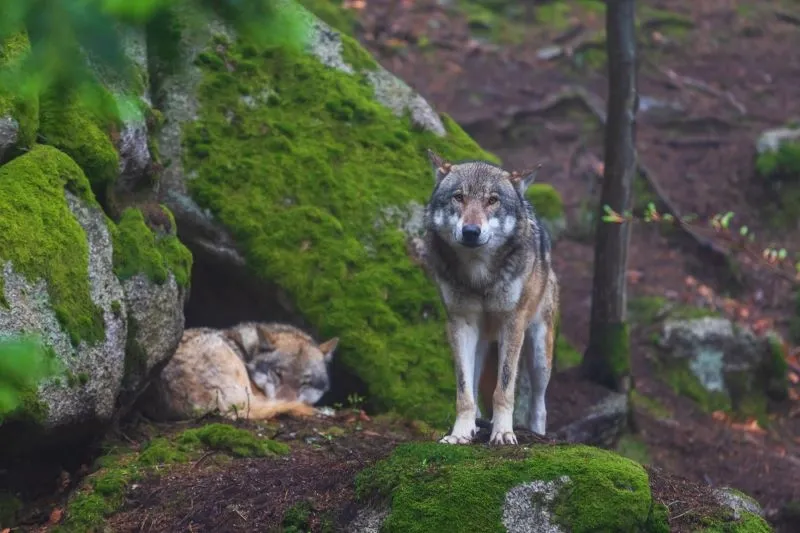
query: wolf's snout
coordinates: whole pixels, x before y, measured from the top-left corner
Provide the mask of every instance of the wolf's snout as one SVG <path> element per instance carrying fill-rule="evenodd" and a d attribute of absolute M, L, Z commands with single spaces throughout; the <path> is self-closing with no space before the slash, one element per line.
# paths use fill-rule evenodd
<path fill-rule="evenodd" d="M 470 224 L 468 225 L 464 225 L 462 229 L 462 241 L 465 245 L 472 246 L 479 244 L 479 241 L 481 233 L 481 227 L 478 225 Z"/>

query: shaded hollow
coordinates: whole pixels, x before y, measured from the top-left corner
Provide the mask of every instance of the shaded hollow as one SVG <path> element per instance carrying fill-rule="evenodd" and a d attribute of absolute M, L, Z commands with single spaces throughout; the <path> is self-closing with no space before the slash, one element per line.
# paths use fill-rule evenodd
<path fill-rule="evenodd" d="M 324 341 L 313 326 L 307 322 L 299 312 L 293 308 L 291 298 L 275 285 L 256 278 L 245 268 L 221 259 L 204 249 L 187 244 L 194 255 L 191 282 L 191 290 L 185 306 L 185 328 L 201 327 L 226 328 L 245 321 L 278 322 L 291 324 L 307 332 L 318 342 Z M 320 406 L 346 402 L 348 395 L 355 393 L 363 397 L 366 393 L 366 387 L 356 376 L 341 364 L 343 354 L 347 347 L 339 345 L 329 369 L 331 378 L 331 390 L 315 405 Z"/>

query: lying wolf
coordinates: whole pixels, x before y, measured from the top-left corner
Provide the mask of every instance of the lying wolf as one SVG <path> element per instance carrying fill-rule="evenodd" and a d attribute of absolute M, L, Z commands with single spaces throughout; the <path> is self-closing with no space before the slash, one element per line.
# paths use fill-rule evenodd
<path fill-rule="evenodd" d="M 490 345 L 497 341 L 498 366 L 492 398 L 492 428 L 490 442 L 494 444 L 515 444 L 517 440 L 512 427 L 515 391 L 520 354 L 527 359 L 532 389 L 532 402 L 528 423 L 530 431 L 544 435 L 546 427 L 545 393 L 550 378 L 559 295 L 558 281 L 551 264 L 551 238 L 524 195 L 528 187 L 535 180 L 536 171 L 520 173 L 507 171 L 493 164 L 481 161 L 448 162 L 430 150 L 428 155 L 434 169 L 435 185 L 425 211 L 425 258 L 427 270 L 434 279 L 447 312 L 447 332 L 454 358 L 456 375 L 456 419 L 450 434 L 442 438 L 441 443 L 462 444 L 471 442 L 476 431 L 478 385 Z"/>
<path fill-rule="evenodd" d="M 314 413 L 313 406 L 329 388 L 328 365 L 338 344 L 338 337 L 318 345 L 309 335 L 294 327 L 284 324 L 246 322 L 227 329 L 195 328 L 185 330 L 176 352 L 153 385 L 144 407 L 145 414 L 155 419 L 170 420 L 191 418 L 218 411 L 224 416 L 257 420 L 267 419 L 282 414 L 309 415 Z"/>

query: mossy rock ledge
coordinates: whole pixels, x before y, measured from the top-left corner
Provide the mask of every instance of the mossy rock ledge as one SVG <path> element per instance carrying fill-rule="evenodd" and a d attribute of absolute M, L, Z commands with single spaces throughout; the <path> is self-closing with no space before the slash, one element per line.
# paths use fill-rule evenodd
<path fill-rule="evenodd" d="M 652 494 L 649 474 L 640 464 L 609 451 L 583 445 L 536 445 L 495 450 L 485 446 L 452 446 L 435 443 L 411 443 L 399 446 L 390 456 L 360 473 L 356 480 L 356 494 L 363 507 L 349 527 L 349 531 L 414 532 L 530 532 L 669 532 L 668 508 Z M 729 489 L 714 495 L 720 507 L 706 509 L 708 516 L 693 516 L 697 531 L 768 532 L 772 528 L 760 517 L 761 509 L 749 499 Z"/>
<path fill-rule="evenodd" d="M 169 64 L 150 63 L 154 106 L 163 114 L 164 123 L 155 139 L 165 168 L 160 183 L 161 201 L 174 212 L 182 240 L 192 249 L 196 261 L 214 260 L 278 287 L 275 293 L 252 294 L 255 299 L 273 302 L 292 316 L 301 316 L 316 337 L 338 336 L 341 340 L 334 362 L 334 374 L 347 376 L 347 383 L 334 380 L 332 395 L 341 394 L 343 387 L 358 388 L 371 410 L 397 412 L 444 427 L 450 423 L 454 409 L 455 382 L 443 324 L 444 313 L 434 286 L 409 256 L 408 239 L 421 229 L 421 209 L 433 188 L 433 174 L 425 153 L 428 147 L 453 160 L 480 158 L 498 163 L 498 158 L 482 150 L 450 117 L 436 113 L 419 95 L 380 66 L 353 38 L 337 32 L 297 5 L 308 17 L 311 32 L 304 47 L 258 47 L 216 21 L 198 21 L 198 15 L 177 11 L 157 26 L 181 34 L 180 59 Z"/>

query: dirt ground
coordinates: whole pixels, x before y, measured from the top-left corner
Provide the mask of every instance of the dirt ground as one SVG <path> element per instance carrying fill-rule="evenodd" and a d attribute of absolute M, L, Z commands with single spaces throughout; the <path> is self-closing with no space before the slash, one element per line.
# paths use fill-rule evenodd
<path fill-rule="evenodd" d="M 607 89 L 604 65 L 594 46 L 604 18 L 578 1 L 563 21 L 523 27 L 524 15 L 513 21 L 481 19 L 457 0 L 370 0 L 350 3 L 358 8 L 358 38 L 384 65 L 427 98 L 439 111 L 449 113 L 486 148 L 499 155 L 506 166 L 520 168 L 542 162 L 541 180 L 552 184 L 563 195 L 570 222 L 569 234 L 556 245 L 555 260 L 562 287 L 562 331 L 581 350 L 588 336 L 593 250 L 584 224 L 586 196 L 599 188 L 598 164 L 602 159 L 602 130 L 591 112 L 558 96 L 583 91 L 603 110 Z M 800 118 L 800 9 L 795 1 L 658 0 L 641 13 L 639 90 L 641 99 L 637 133 L 639 158 L 677 211 L 705 216 L 730 210 L 764 242 L 792 250 L 800 249 L 800 228 L 774 228 L 768 222 L 770 200 L 754 175 L 755 140 L 762 131 Z M 277 438 L 294 447 L 289 456 L 271 459 L 241 459 L 222 464 L 213 458 L 174 468 L 135 484 L 121 509 L 107 524 L 114 531 L 226 531 L 277 530 L 288 508 L 307 499 L 314 531 L 352 519 L 353 478 L 358 471 L 389 452 L 399 441 L 433 437 L 411 426 L 354 414 L 329 420 L 280 422 Z M 662 414 L 636 404 L 637 437 L 646 448 L 655 496 L 672 507 L 673 531 L 691 530 L 691 512 L 709 504 L 709 488 L 732 485 L 757 499 L 779 531 L 796 532 L 800 517 L 790 517 L 786 505 L 800 500 L 800 389 L 794 388 L 793 400 L 776 408 L 766 430 L 708 415 L 655 378 L 650 360 L 650 331 L 633 328 L 633 357 L 637 393 L 666 408 Z M 714 294 L 731 299 L 726 311 L 761 327 L 772 326 L 785 335 L 795 306 L 789 284 L 741 258 L 738 284 L 732 284 L 730 271 L 719 266 L 718 256 L 682 234 L 637 224 L 633 229 L 629 255 L 629 296 L 657 295 L 694 304 Z M 568 420 L 581 401 L 574 398 L 575 384 L 554 378 L 547 405 L 552 421 Z M 547 60 L 538 56 L 554 44 L 573 48 L 574 53 Z M 548 2 L 533 2 L 529 15 Z M 580 397 L 595 397 L 587 384 Z M 333 427 L 345 429 L 330 439 Z M 479 37 L 495 30 L 495 38 Z"/>

